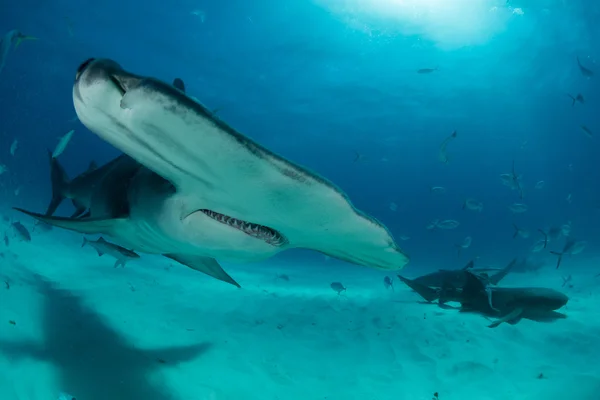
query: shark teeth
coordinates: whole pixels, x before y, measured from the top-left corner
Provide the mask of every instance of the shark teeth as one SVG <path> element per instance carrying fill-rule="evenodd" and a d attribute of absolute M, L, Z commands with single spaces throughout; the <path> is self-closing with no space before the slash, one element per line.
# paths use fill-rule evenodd
<path fill-rule="evenodd" d="M 265 226 L 248 222 L 206 209 L 202 209 L 198 211 L 219 222 L 241 231 L 250 236 L 262 240 L 271 245 L 276 246 L 281 246 L 288 243 L 287 239 L 281 234 L 275 230 Z"/>

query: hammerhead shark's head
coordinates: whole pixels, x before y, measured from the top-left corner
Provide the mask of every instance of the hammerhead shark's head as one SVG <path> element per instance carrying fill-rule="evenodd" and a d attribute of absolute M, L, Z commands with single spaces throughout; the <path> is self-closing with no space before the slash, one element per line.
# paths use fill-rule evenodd
<path fill-rule="evenodd" d="M 260 261 L 289 248 L 309 248 L 348 262 L 385 270 L 399 270 L 409 262 L 408 257 L 397 245 L 384 225 L 356 209 L 341 190 L 325 179 L 269 151 L 230 127 L 199 103 L 186 95 L 181 89 L 153 78 L 136 75 L 126 71 L 112 60 L 90 59 L 83 63 L 77 71 L 73 92 L 74 105 L 80 121 L 93 132 L 112 144 L 142 165 L 128 181 L 126 203 L 129 211 L 118 218 L 58 219 L 46 218 L 45 222 L 84 233 L 101 233 L 112 237 L 121 246 L 135 250 L 161 254 L 176 254 L 178 261 L 182 257 L 202 257 L 227 261 Z"/>
<path fill-rule="evenodd" d="M 497 318 L 489 327 L 496 327 L 504 322 L 515 324 L 524 318 L 536 321 L 549 321 L 567 317 L 563 314 L 555 312 L 568 302 L 568 297 L 562 293 L 553 289 L 532 287 L 518 288 L 490 287 L 482 277 L 466 270 L 465 275 L 466 281 L 462 287 L 452 287 L 446 285 L 443 292 L 443 301 L 448 302 L 452 301 L 461 303 L 461 312 L 475 312 L 485 316 Z M 412 281 L 410 287 L 429 302 L 440 298 L 440 289 L 431 287 Z"/>
<path fill-rule="evenodd" d="M 210 349 L 210 343 L 200 343 L 195 345 L 144 350 L 136 347 L 112 328 L 92 309 L 84 304 L 83 299 L 69 291 L 59 288 L 53 283 L 38 275 L 35 279 L 36 284 L 44 299 L 44 305 L 42 309 L 42 341 L 18 341 L 14 342 L 0 341 L 0 352 L 13 359 L 28 357 L 42 360 L 53 365 L 56 369 L 59 388 L 79 399 L 94 400 L 120 399 L 173 400 L 178 399 L 162 384 L 152 384 L 152 375 L 166 367 L 193 360 Z M 58 395 L 50 398 L 56 399 Z"/>
<path fill-rule="evenodd" d="M 445 270 L 443 269 L 411 280 L 400 275 L 398 275 L 399 279 L 412 288 L 413 283 L 417 285 L 435 288 L 442 288 L 446 287 L 457 288 L 463 288 L 467 282 L 468 275 L 474 272 L 483 272 L 485 271 L 474 268 L 474 262 L 470 260 L 462 269 L 454 270 Z M 489 276 L 489 283 L 496 285 L 508 274 L 515 265 L 518 259 L 514 259 L 504 268 Z"/>

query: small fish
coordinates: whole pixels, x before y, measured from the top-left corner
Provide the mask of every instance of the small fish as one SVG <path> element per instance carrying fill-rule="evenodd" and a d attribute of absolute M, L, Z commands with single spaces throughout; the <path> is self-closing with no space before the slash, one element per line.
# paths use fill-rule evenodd
<path fill-rule="evenodd" d="M 431 230 L 440 229 L 449 230 L 457 228 L 460 224 L 458 221 L 454 220 L 448 220 L 440 221 L 437 219 L 433 221 L 427 226 L 427 230 Z"/>
<path fill-rule="evenodd" d="M 1 175 L 7 171 L 8 169 L 5 164 L 0 164 L 0 175 Z"/>
<path fill-rule="evenodd" d="M 290 280 L 289 276 L 286 274 L 278 274 L 276 277 L 276 279 L 281 279 L 281 280 L 289 282 Z"/>
<path fill-rule="evenodd" d="M 8 247 L 10 243 L 10 241 L 8 236 L 5 232 L 4 239 L 5 246 L 7 246 Z"/>
<path fill-rule="evenodd" d="M 346 287 L 344 287 L 342 283 L 338 282 L 334 282 L 330 284 L 330 287 L 339 295 L 342 293 L 340 292 L 344 292 L 347 290 Z"/>
<path fill-rule="evenodd" d="M 451 135 L 444 140 L 441 144 L 439 150 L 439 159 L 442 163 L 447 164 L 449 160 L 446 153 L 446 150 L 448 143 L 457 137 L 457 130 L 453 131 Z"/>
<path fill-rule="evenodd" d="M 60 138 L 59 142 L 56 147 L 53 153 L 52 154 L 52 158 L 56 158 L 62 154 L 72 137 L 75 131 L 74 130 L 70 130 L 70 131 Z"/>
<path fill-rule="evenodd" d="M 570 255 L 575 255 L 579 254 L 585 249 L 587 245 L 587 241 L 577 241 L 573 246 L 570 252 Z"/>
<path fill-rule="evenodd" d="M 531 250 L 534 254 L 535 253 L 539 252 L 546 247 L 547 243 L 544 239 L 539 239 L 533 246 Z"/>
<path fill-rule="evenodd" d="M 583 125 L 580 126 L 581 129 L 587 137 L 592 138 L 594 137 L 594 135 L 592 131 L 587 126 Z"/>
<path fill-rule="evenodd" d="M 482 202 L 472 199 L 468 198 L 470 199 L 466 199 L 463 205 L 462 209 L 465 210 L 466 209 L 479 212 L 482 212 L 483 208 L 483 206 Z"/>
<path fill-rule="evenodd" d="M 19 46 L 22 41 L 27 40 L 33 40 L 38 39 L 32 36 L 25 35 L 17 30 L 11 30 L 6 33 L 0 40 L 0 72 L 2 72 L 7 60 L 8 56 L 13 45 L 15 49 Z"/>
<path fill-rule="evenodd" d="M 566 197 L 566 201 L 570 204 L 572 203 L 572 194 L 568 194 L 567 199 Z"/>
<path fill-rule="evenodd" d="M 577 60 L 578 66 L 582 75 L 589 78 L 593 76 L 594 74 L 594 73 L 591 69 L 587 68 L 582 65 L 578 56 L 577 55 Z"/>
<path fill-rule="evenodd" d="M 541 189 L 545 186 L 545 182 L 542 180 L 540 181 L 539 181 L 535 184 L 534 188 L 537 189 Z"/>
<path fill-rule="evenodd" d="M 410 238 L 410 237 L 406 235 L 402 235 L 401 237 L 400 235 L 400 239 L 404 241 L 409 240 Z"/>
<path fill-rule="evenodd" d="M 398 207 L 396 203 L 392 202 L 391 202 L 389 206 L 389 208 L 391 211 L 396 212 Z"/>
<path fill-rule="evenodd" d="M 119 266 L 124 267 L 128 260 L 141 258 L 138 254 L 130 250 L 124 248 L 115 244 L 109 242 L 105 240 L 101 237 L 96 241 L 92 241 L 88 240 L 84 236 L 82 247 L 88 244 L 97 250 L 98 256 L 102 256 L 104 254 L 108 254 L 116 259 L 114 266 L 115 268 Z"/>
<path fill-rule="evenodd" d="M 443 187 L 439 186 L 435 186 L 430 188 L 430 192 L 437 195 L 441 195 L 446 193 L 446 189 Z"/>
<path fill-rule="evenodd" d="M 570 94 L 568 94 L 566 95 L 572 99 L 572 105 L 573 107 L 576 103 L 585 104 L 585 100 L 582 94 L 578 93 L 575 97 Z"/>
<path fill-rule="evenodd" d="M 513 239 L 519 237 L 526 239 L 530 237 L 530 232 L 526 230 L 520 228 L 515 224 L 513 224 L 514 230 Z"/>
<path fill-rule="evenodd" d="M 384 279 L 384 287 L 387 289 L 392 289 L 392 291 L 395 291 L 393 284 L 393 280 L 388 276 L 385 276 Z"/>
<path fill-rule="evenodd" d="M 563 248 L 562 252 L 557 252 L 551 251 L 550 253 L 554 254 L 554 255 L 558 256 L 558 259 L 556 267 L 558 269 L 561 264 L 562 259 L 564 255 L 575 255 L 581 253 L 587 245 L 587 241 L 582 241 L 578 242 L 568 238 Z"/>
<path fill-rule="evenodd" d="M 20 222 L 16 221 L 11 224 L 15 231 L 18 237 L 22 240 L 27 242 L 31 242 L 31 236 L 29 232 L 25 226 L 20 223 Z"/>
<path fill-rule="evenodd" d="M 15 155 L 16 151 L 18 148 L 18 140 L 16 139 L 15 138 L 11 145 L 10 149 L 10 153 L 13 157 Z"/>
<path fill-rule="evenodd" d="M 514 203 L 508 208 L 514 213 L 523 213 L 527 211 L 528 210 L 528 206 L 522 203 Z"/>
<path fill-rule="evenodd" d="M 439 67 L 437 66 L 434 68 L 422 68 L 417 70 L 417 73 L 420 74 L 429 74 L 439 70 Z"/>

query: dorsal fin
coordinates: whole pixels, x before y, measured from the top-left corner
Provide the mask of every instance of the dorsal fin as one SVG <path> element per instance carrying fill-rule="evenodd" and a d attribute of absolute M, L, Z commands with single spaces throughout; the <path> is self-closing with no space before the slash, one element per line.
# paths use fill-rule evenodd
<path fill-rule="evenodd" d="M 178 78 L 175 78 L 173 82 L 173 86 L 183 92 L 185 92 L 185 85 L 182 79 Z"/>

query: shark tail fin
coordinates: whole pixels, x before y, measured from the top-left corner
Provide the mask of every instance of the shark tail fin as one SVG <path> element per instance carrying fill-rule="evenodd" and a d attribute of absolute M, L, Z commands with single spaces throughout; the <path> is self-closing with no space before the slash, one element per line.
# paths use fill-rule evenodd
<path fill-rule="evenodd" d="M 38 38 L 33 36 L 23 35 L 25 34 L 19 34 L 16 39 L 15 46 L 15 50 L 23 41 L 28 40 L 38 40 Z"/>
<path fill-rule="evenodd" d="M 52 198 L 45 214 L 47 216 L 52 216 L 61 203 L 66 198 L 65 193 L 67 190 L 70 182 L 65 171 L 56 158 L 52 157 L 52 153 L 48 149 L 48 153 L 50 164 L 50 176 L 52 188 Z"/>
<path fill-rule="evenodd" d="M 513 223 L 514 230 L 513 239 L 514 239 L 518 236 L 519 232 L 520 231 L 518 226 L 517 225 Z"/>
<path fill-rule="evenodd" d="M 489 282 L 495 285 L 497 285 L 512 269 L 516 264 L 517 262 L 517 258 L 514 258 L 506 267 L 495 274 L 490 276 L 489 278 Z"/>
<path fill-rule="evenodd" d="M 398 275 L 398 278 L 428 302 L 432 302 L 439 299 L 439 295 L 438 291 L 434 289 L 419 283 L 413 280 L 411 280 L 400 275 Z"/>

